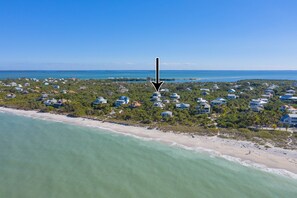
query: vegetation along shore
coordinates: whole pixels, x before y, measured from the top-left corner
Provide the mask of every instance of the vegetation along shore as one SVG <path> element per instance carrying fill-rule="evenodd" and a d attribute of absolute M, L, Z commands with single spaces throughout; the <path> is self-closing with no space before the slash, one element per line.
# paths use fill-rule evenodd
<path fill-rule="evenodd" d="M 297 119 L 297 97 L 295 97 L 295 89 L 297 89 L 297 83 L 293 81 L 263 80 L 244 80 L 236 82 L 197 82 L 175 83 L 165 83 L 159 93 L 155 91 L 149 82 L 130 83 L 124 82 L 116 82 L 111 79 L 107 80 L 56 79 L 52 78 L 38 79 L 21 78 L 19 79 L 8 79 L 0 81 L 0 106 L 28 110 L 33 110 L 66 115 L 72 117 L 81 117 L 108 122 L 151 128 L 156 128 L 165 132 L 172 131 L 176 133 L 188 133 L 192 136 L 198 135 L 215 136 L 228 139 L 245 140 L 254 142 L 267 148 L 276 146 L 288 149 L 297 149 L 297 135 L 296 131 Z"/>

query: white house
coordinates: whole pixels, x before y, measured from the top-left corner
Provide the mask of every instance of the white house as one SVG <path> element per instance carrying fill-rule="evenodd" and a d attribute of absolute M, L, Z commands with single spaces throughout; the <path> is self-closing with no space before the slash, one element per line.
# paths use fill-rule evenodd
<path fill-rule="evenodd" d="M 218 98 L 216 99 L 211 101 L 211 105 L 213 106 L 218 105 L 222 105 L 227 103 L 226 99 L 222 98 Z"/>
<path fill-rule="evenodd" d="M 95 101 L 92 103 L 95 105 L 102 104 L 106 104 L 107 102 L 107 100 L 100 96 L 101 97 L 97 97 Z"/>
<path fill-rule="evenodd" d="M 175 105 L 177 107 L 175 108 L 182 109 L 188 109 L 190 106 L 190 104 L 183 103 L 179 103 Z"/>
<path fill-rule="evenodd" d="M 55 98 L 50 99 L 52 100 L 48 100 L 44 101 L 44 103 L 46 106 L 50 106 L 53 105 L 58 102 Z"/>
<path fill-rule="evenodd" d="M 12 93 L 8 94 L 7 93 L 6 98 L 10 99 L 15 98 L 16 98 L 16 95 Z"/>
<path fill-rule="evenodd" d="M 170 111 L 165 111 L 161 113 L 161 115 L 163 118 L 168 117 L 172 117 L 173 115 L 174 114 Z"/>
<path fill-rule="evenodd" d="M 234 94 L 228 94 L 227 97 L 228 100 L 236 99 L 238 96 Z"/>
<path fill-rule="evenodd" d="M 163 108 L 166 106 L 161 102 L 155 102 L 153 105 L 154 107 Z"/>
<path fill-rule="evenodd" d="M 174 93 L 170 95 L 170 98 L 173 99 L 180 99 L 180 95 L 176 94 L 178 93 Z"/>
<path fill-rule="evenodd" d="M 121 96 L 117 101 L 116 99 L 115 106 L 118 107 L 124 104 L 128 104 L 129 102 L 129 98 L 126 96 Z"/>
<path fill-rule="evenodd" d="M 249 105 L 251 110 L 255 112 L 259 112 L 263 110 L 264 110 L 264 105 L 268 103 L 268 99 L 264 98 L 261 98 L 257 99 L 252 99 Z"/>
<path fill-rule="evenodd" d="M 287 124 L 291 126 L 297 126 L 297 114 L 288 114 L 286 115 L 285 115 L 281 118 L 280 122 L 284 124 Z"/>
<path fill-rule="evenodd" d="M 207 100 L 206 100 L 202 98 L 198 98 L 197 101 L 197 103 L 207 103 Z"/>
<path fill-rule="evenodd" d="M 287 90 L 286 93 L 291 94 L 295 94 L 297 92 L 295 90 L 289 89 L 291 90 Z"/>
<path fill-rule="evenodd" d="M 217 84 L 214 84 L 213 87 L 214 90 L 218 90 L 219 88 Z"/>

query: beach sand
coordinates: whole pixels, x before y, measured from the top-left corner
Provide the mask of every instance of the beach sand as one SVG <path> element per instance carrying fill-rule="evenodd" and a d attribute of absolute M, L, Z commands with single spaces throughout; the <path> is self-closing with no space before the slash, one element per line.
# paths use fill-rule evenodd
<path fill-rule="evenodd" d="M 297 178 L 297 150 L 289 150 L 273 147 L 268 149 L 263 146 L 259 146 L 247 141 L 240 141 L 220 138 L 215 136 L 210 137 L 204 136 L 199 136 L 195 135 L 194 137 L 188 134 L 178 134 L 170 132 L 163 132 L 158 130 L 141 127 L 129 126 L 105 122 L 82 118 L 76 118 L 68 117 L 64 115 L 60 115 L 48 113 L 42 113 L 35 111 L 27 111 L 0 107 L 0 111 L 8 113 L 40 119 L 66 123 L 69 124 L 82 126 L 99 128 L 114 132 L 132 136 L 156 141 L 170 145 L 179 146 L 185 149 L 195 150 L 196 151 L 207 152 L 214 156 L 223 157 L 229 160 L 235 161 L 247 166 L 253 166 L 268 171 L 287 175 L 292 177 Z"/>

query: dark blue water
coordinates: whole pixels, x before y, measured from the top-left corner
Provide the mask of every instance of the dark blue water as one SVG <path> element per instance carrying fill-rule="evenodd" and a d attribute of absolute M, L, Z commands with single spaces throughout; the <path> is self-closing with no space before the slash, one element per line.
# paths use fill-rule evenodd
<path fill-rule="evenodd" d="M 297 70 L 267 71 L 246 71 L 240 70 L 236 71 L 218 70 L 164 70 L 160 72 L 161 78 L 173 78 L 180 82 L 183 81 L 189 81 L 190 78 L 194 78 L 197 80 L 205 82 L 210 81 L 223 82 L 221 81 L 231 82 L 239 80 L 248 79 L 276 79 L 297 80 Z M 0 71 L 0 79 L 15 78 L 21 78 L 21 77 L 42 79 L 51 77 L 56 78 L 68 78 L 93 79 L 123 78 L 141 78 L 154 77 L 156 73 L 152 70 L 93 70 L 85 71 L 79 70 L 81 71 Z"/>

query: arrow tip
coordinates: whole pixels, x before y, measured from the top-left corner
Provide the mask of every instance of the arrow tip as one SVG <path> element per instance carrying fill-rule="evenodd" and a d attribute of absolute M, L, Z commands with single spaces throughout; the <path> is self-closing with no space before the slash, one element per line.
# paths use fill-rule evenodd
<path fill-rule="evenodd" d="M 151 82 L 153 85 L 156 91 L 159 92 L 159 90 L 163 83 L 163 81 L 159 81 L 161 82 Z"/>

